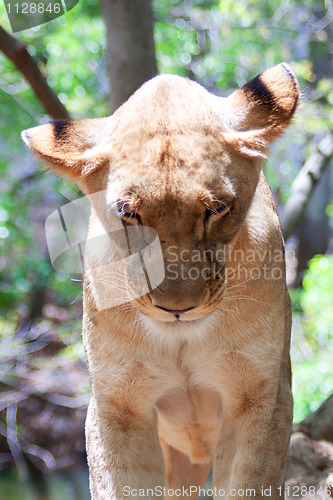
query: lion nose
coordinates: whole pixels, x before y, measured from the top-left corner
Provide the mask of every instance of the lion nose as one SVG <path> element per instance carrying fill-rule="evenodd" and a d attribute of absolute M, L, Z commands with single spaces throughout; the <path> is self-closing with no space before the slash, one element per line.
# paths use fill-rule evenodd
<path fill-rule="evenodd" d="M 197 307 L 201 304 L 203 295 L 201 292 L 200 296 L 196 296 L 196 294 L 192 294 L 192 297 L 185 293 L 181 296 L 174 294 L 164 293 L 158 289 L 154 289 L 149 295 L 153 306 L 171 314 L 175 314 L 180 315 L 185 313 Z"/>

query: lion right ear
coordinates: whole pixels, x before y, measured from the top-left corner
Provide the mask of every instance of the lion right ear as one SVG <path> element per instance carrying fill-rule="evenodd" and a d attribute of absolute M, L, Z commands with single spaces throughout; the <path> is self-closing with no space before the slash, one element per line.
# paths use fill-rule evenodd
<path fill-rule="evenodd" d="M 225 136 L 234 146 L 238 143 L 242 152 L 251 156 L 264 156 L 268 147 L 273 140 L 280 135 L 289 124 L 296 109 L 299 95 L 299 86 L 296 76 L 286 63 L 282 63 L 274 67 L 266 70 L 225 99 L 222 111 L 224 122 L 227 132 Z"/>
<path fill-rule="evenodd" d="M 96 119 L 68 120 L 58 120 L 26 130 L 22 132 L 22 138 L 29 148 L 41 158 L 46 161 L 49 167 L 56 172 L 67 177 L 76 182 L 82 177 L 94 171 L 105 163 L 107 156 L 105 149 L 106 139 L 109 135 L 110 126 L 110 122 L 109 118 L 98 118 Z"/>

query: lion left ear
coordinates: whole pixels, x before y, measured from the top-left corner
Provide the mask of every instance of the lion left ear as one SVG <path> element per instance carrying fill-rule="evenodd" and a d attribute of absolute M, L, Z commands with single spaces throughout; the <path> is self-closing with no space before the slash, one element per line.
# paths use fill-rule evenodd
<path fill-rule="evenodd" d="M 299 85 L 296 77 L 287 63 L 282 63 L 260 74 L 259 75 L 229 96 L 225 101 L 222 112 L 228 140 L 239 142 L 244 151 L 251 156 L 263 156 L 265 151 L 271 142 L 283 132 L 290 122 L 296 109 L 299 96 Z"/>
<path fill-rule="evenodd" d="M 40 157 L 47 162 L 48 166 L 57 173 L 66 176 L 75 181 L 97 169 L 105 160 L 105 154 L 103 150 L 103 137 L 108 136 L 109 124 L 109 118 L 100 118 L 98 119 L 66 120 L 56 120 L 44 125 L 39 126 L 26 130 L 22 132 L 22 138 L 29 148 Z"/>

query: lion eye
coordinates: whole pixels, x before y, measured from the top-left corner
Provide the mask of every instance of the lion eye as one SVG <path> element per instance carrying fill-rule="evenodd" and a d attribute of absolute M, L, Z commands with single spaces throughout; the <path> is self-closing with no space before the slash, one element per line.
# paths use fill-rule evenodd
<path fill-rule="evenodd" d="M 133 220 L 140 221 L 140 217 L 136 210 L 130 210 L 130 207 L 125 203 L 123 204 L 118 204 L 117 206 L 118 214 L 123 220 L 128 221 Z"/>
<path fill-rule="evenodd" d="M 123 211 L 119 212 L 120 217 L 126 220 L 134 219 L 136 220 L 140 220 L 140 215 L 135 212 L 126 212 Z"/>
<path fill-rule="evenodd" d="M 207 207 L 206 210 L 206 215 L 209 216 L 217 216 L 222 217 L 230 212 L 232 208 L 233 207 L 225 204 L 221 204 L 215 207 Z"/>

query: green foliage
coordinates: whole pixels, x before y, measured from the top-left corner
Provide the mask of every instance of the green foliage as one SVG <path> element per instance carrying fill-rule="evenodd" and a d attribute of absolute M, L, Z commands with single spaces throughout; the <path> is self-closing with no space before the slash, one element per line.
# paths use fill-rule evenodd
<path fill-rule="evenodd" d="M 317 255 L 310 261 L 308 271 L 305 273 L 303 281 L 303 291 L 301 300 L 301 304 L 305 314 L 304 325 L 309 335 L 319 347 L 325 346 L 333 351 L 333 259 L 333 255 Z"/>
<path fill-rule="evenodd" d="M 108 82 L 104 62 L 102 58 L 105 48 L 105 27 L 100 14 L 98 0 L 80 1 L 75 8 L 65 15 L 50 22 L 25 31 L 16 36 L 26 44 L 29 52 L 39 64 L 42 71 L 46 74 L 49 85 L 54 89 L 73 117 L 88 116 L 105 116 L 108 112 L 107 98 L 108 88 Z M 38 100 L 24 80 L 22 76 L 14 67 L 13 63 L 4 57 L 0 57 L 1 89 L 6 88 L 8 95 L 7 109 L 16 104 L 20 110 L 25 108 L 35 123 L 18 124 L 19 116 L 11 114 L 15 123 L 15 130 L 19 124 L 23 128 L 34 125 L 42 118 L 43 110 Z M 0 4 L 0 13 L 5 17 L 3 4 Z M 1 92 L 0 96 L 1 102 L 5 97 Z M 9 30 L 7 22 L 3 26 Z"/>
<path fill-rule="evenodd" d="M 1 146 L 0 171 L 0 313 L 5 314 L 13 308 L 18 308 L 19 314 L 24 316 L 31 301 L 36 285 L 49 288 L 56 292 L 52 298 L 58 306 L 71 307 L 71 303 L 82 293 L 78 284 L 73 285 L 69 275 L 54 272 L 48 258 L 44 233 L 44 222 L 47 216 L 59 206 L 79 196 L 79 190 L 71 187 L 70 183 L 38 171 L 38 165 L 21 140 L 20 132 L 45 120 L 44 111 L 38 99 L 9 59 L 0 55 L 0 142 Z M 97 0 L 89 0 L 89 2 L 80 2 L 70 13 L 49 23 L 20 33 L 17 37 L 26 43 L 29 52 L 39 63 L 41 69 L 47 76 L 49 85 L 54 89 L 73 117 L 108 115 L 108 82 L 102 56 L 105 48 L 105 28 L 101 17 Z M 10 31 L 3 4 L 0 4 L 0 14 L 4 19 L 4 27 Z"/>
<path fill-rule="evenodd" d="M 333 392 L 333 373 L 332 369 L 333 349 L 333 255 L 317 255 L 310 261 L 308 270 L 304 273 L 303 288 L 293 292 L 292 296 L 294 308 L 294 339 L 292 352 L 293 356 L 293 389 L 295 401 L 295 421 L 298 422 L 315 409 Z"/>
<path fill-rule="evenodd" d="M 329 397 L 332 393 L 333 385 L 332 360 L 332 351 L 324 351 L 316 353 L 315 351 L 307 358 L 300 362 L 293 359 L 293 385 L 294 407 L 294 422 L 300 422 L 308 415 L 319 407 L 323 401 Z"/>

